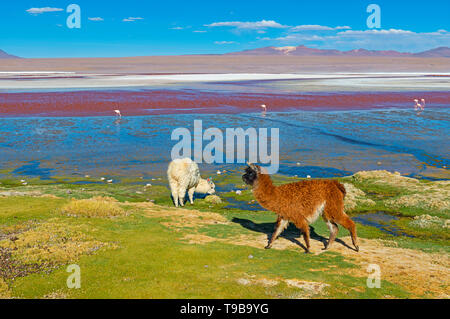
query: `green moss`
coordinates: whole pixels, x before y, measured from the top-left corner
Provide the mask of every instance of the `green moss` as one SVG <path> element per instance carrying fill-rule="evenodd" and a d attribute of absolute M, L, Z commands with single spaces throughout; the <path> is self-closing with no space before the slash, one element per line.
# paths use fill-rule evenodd
<path fill-rule="evenodd" d="M 170 210 L 167 217 L 148 217 L 143 208 L 131 203 L 152 200 L 164 211 L 166 207 L 173 207 L 168 187 L 161 181 L 150 181 L 154 186 L 146 187 L 147 182 L 139 178 L 124 178 L 110 184 L 101 181 L 97 178 L 68 177 L 45 180 L 29 179 L 29 186 L 23 186 L 15 179 L 3 179 L 0 188 L 22 192 L 37 192 L 59 197 L 21 196 L 0 197 L 0 236 L 9 236 L 8 230 L 30 222 L 44 223 L 57 216 L 60 230 L 66 224 L 81 230 L 80 236 L 111 245 L 116 248 L 79 254 L 73 262 L 81 267 L 82 289 L 68 289 L 66 285 L 67 273 L 65 264 L 48 273 L 40 272 L 17 278 L 13 282 L 7 280 L 8 294 L 14 297 L 39 298 L 46 296 L 60 296 L 70 298 L 298 298 L 302 297 L 355 298 L 402 298 L 415 297 L 406 292 L 404 288 L 383 279 L 381 289 L 368 289 L 366 283 L 366 278 L 356 275 L 359 266 L 339 253 L 331 251 L 318 255 L 304 254 L 302 249 L 266 250 L 243 245 L 235 245 L 225 240 L 243 235 L 268 235 L 272 233 L 276 217 L 275 213 L 264 211 L 249 211 L 232 204 L 236 202 L 245 204 L 253 200 L 252 192 L 245 188 L 240 195 L 230 191 L 218 194 L 224 202 L 213 206 L 201 198 L 196 198 L 194 205 L 187 204 L 185 209 L 216 213 L 226 218 L 227 224 L 206 224 L 199 227 L 169 227 L 165 224 L 170 218 Z M 359 206 L 352 212 L 352 216 L 365 211 L 384 211 L 401 217 L 394 224 L 417 237 L 411 238 L 392 236 L 374 227 L 357 224 L 358 235 L 362 238 L 373 239 L 388 239 L 398 247 L 449 254 L 448 236 L 446 230 L 422 228 L 411 225 L 411 218 L 403 217 L 426 214 L 444 217 L 442 212 L 407 208 L 394 209 L 386 205 L 386 200 L 411 193 L 406 189 L 375 183 L 371 180 L 357 181 L 349 177 L 340 179 L 364 191 L 369 199 L 375 200 L 375 205 L 369 207 Z M 76 218 L 61 214 L 61 207 L 69 202 L 70 198 L 85 199 L 95 196 L 108 196 L 129 204 L 120 204 L 128 215 L 113 219 L 91 219 L 82 217 Z M 230 190 L 244 188 L 239 174 L 231 172 L 214 177 L 215 184 Z M 298 279 L 327 285 L 321 293 L 311 295 L 299 288 L 289 286 L 285 281 L 290 279 Z M 199 244 L 189 244 L 183 237 L 193 233 L 223 240 Z M 328 238 L 329 232 L 324 222 L 320 219 L 310 227 L 314 236 Z M 247 285 L 237 283 L 240 278 L 264 278 L 278 282 L 271 287 L 256 283 Z M 279 184 L 300 179 L 281 176 L 274 176 L 275 183 Z M 295 237 L 301 235 L 295 227 L 290 226 L 285 235 Z M 348 231 L 340 227 L 339 237 L 348 236 Z"/>

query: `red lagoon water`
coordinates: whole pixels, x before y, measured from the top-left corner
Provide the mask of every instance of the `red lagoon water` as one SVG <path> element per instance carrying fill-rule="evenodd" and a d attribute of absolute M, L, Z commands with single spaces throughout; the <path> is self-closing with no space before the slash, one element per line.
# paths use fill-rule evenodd
<path fill-rule="evenodd" d="M 415 98 L 427 100 L 427 107 L 448 107 L 450 99 L 450 92 L 377 92 L 300 94 L 262 93 L 238 93 L 191 90 L 165 90 L 95 90 L 56 92 L 0 93 L 0 116 L 6 117 L 21 116 L 50 116 L 61 117 L 114 115 L 113 110 L 120 109 L 124 116 L 193 113 L 207 114 L 222 113 L 228 114 L 261 111 L 261 104 L 267 105 L 269 111 L 310 110 L 356 110 L 394 108 L 413 108 Z"/>

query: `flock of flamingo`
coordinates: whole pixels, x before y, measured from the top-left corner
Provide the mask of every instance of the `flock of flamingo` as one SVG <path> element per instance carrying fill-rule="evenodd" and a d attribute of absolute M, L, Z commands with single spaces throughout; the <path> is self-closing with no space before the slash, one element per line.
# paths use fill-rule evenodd
<path fill-rule="evenodd" d="M 417 111 L 423 111 L 425 107 L 425 99 L 422 98 L 420 104 L 418 99 L 414 99 L 415 105 L 414 104 L 414 109 Z M 262 113 L 265 114 L 267 110 L 267 106 L 264 104 L 263 103 L 260 107 L 262 108 Z M 116 109 L 114 111 L 117 117 L 120 118 L 122 117 L 120 110 Z"/>

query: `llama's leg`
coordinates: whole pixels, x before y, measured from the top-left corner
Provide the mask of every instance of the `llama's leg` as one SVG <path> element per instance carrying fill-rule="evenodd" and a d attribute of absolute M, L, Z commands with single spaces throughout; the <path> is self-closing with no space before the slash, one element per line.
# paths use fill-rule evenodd
<path fill-rule="evenodd" d="M 178 190 L 178 196 L 179 202 L 181 206 L 184 206 L 184 201 L 186 194 L 186 188 L 184 187 L 180 187 Z"/>
<path fill-rule="evenodd" d="M 356 251 L 359 251 L 358 240 L 357 236 L 355 223 L 343 212 L 335 221 L 347 229 L 348 229 L 351 235 L 352 240 L 353 244 L 355 247 Z"/>
<path fill-rule="evenodd" d="M 178 207 L 178 184 L 174 182 L 171 182 L 170 184 L 172 199 L 173 197 L 173 201 L 176 207 Z"/>
<path fill-rule="evenodd" d="M 192 187 L 192 188 L 188 190 L 188 194 L 189 198 L 191 204 L 194 204 L 194 197 L 195 187 Z"/>
<path fill-rule="evenodd" d="M 278 217 L 277 222 L 274 233 L 273 233 L 268 245 L 264 248 L 269 249 L 271 248 L 273 243 L 277 238 L 287 227 L 289 223 L 289 221 L 287 220 L 285 220 L 280 217 Z"/>
<path fill-rule="evenodd" d="M 334 241 L 338 232 L 338 227 L 335 223 L 330 221 L 326 221 L 328 227 L 330 231 L 330 235 L 329 240 L 325 245 L 326 246 L 322 249 L 324 250 L 327 250 L 331 245 Z"/>
<path fill-rule="evenodd" d="M 309 253 L 310 251 L 310 236 L 309 225 L 307 221 L 303 218 L 300 218 L 295 221 L 296 228 L 297 227 L 302 232 L 306 246 L 306 253 Z"/>

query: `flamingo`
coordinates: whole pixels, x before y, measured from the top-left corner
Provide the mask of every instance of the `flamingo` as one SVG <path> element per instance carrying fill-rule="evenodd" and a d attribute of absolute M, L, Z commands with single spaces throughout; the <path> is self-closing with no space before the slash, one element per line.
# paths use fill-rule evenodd
<path fill-rule="evenodd" d="M 416 111 L 419 110 L 424 110 L 425 106 L 425 99 L 422 98 L 421 100 L 422 104 L 419 103 L 418 99 L 414 99 L 415 105 L 414 107 Z"/>
<path fill-rule="evenodd" d="M 419 109 L 420 105 L 418 102 L 418 99 L 414 99 L 415 105 L 414 104 L 414 109 L 417 110 Z"/>
<path fill-rule="evenodd" d="M 424 110 L 425 106 L 425 99 L 422 98 L 421 100 L 422 104 L 421 105 L 421 109 Z"/>
<path fill-rule="evenodd" d="M 118 117 L 122 117 L 121 114 L 120 110 L 114 110 L 114 111 Z"/>

